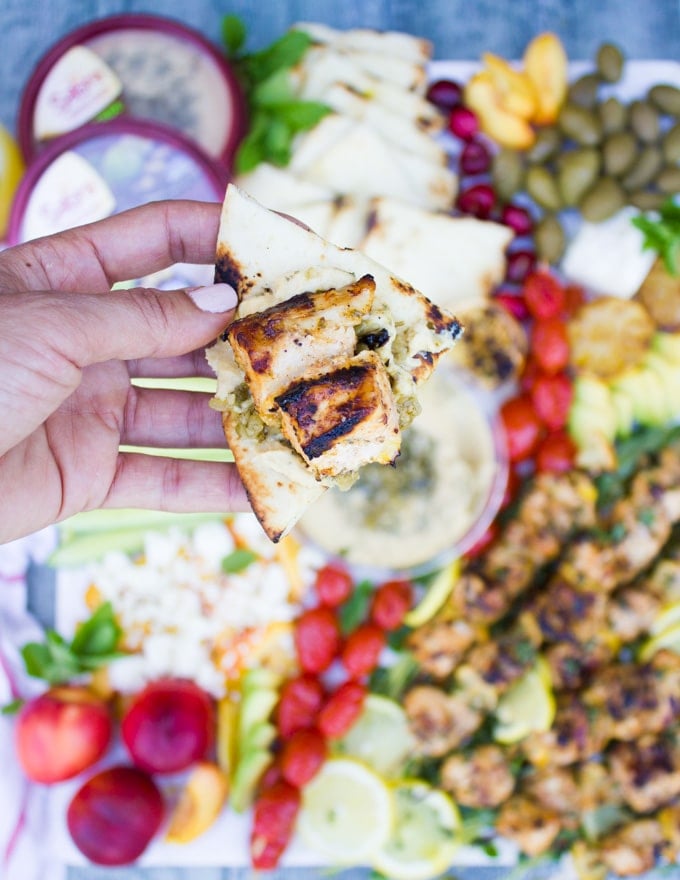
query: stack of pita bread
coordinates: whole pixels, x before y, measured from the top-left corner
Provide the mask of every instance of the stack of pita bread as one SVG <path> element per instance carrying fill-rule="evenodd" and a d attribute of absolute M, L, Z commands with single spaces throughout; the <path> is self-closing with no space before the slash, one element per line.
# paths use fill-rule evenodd
<path fill-rule="evenodd" d="M 291 163 L 284 169 L 265 163 L 237 179 L 237 185 L 269 208 L 295 216 L 328 241 L 342 247 L 358 249 L 403 278 L 437 304 L 462 314 L 468 306 L 480 306 L 505 273 L 505 251 L 513 233 L 504 225 L 450 214 L 457 191 L 457 178 L 450 165 L 442 114 L 426 99 L 427 65 L 433 48 L 427 41 L 404 33 L 363 30 L 340 31 L 321 24 L 301 23 L 294 27 L 312 36 L 312 45 L 291 75 L 298 97 L 323 102 L 333 109 L 315 128 L 296 137 Z"/>

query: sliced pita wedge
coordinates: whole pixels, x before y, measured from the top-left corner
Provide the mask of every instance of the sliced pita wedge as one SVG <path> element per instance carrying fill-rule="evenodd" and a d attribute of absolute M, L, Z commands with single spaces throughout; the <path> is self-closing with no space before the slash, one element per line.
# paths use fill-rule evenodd
<path fill-rule="evenodd" d="M 223 205 L 216 257 L 216 280 L 232 284 L 239 296 L 236 318 L 206 355 L 217 376 L 217 390 L 212 405 L 223 413 L 225 433 L 254 511 L 267 534 L 274 542 L 286 535 L 309 505 L 329 486 L 350 487 L 362 466 L 370 462 L 391 463 L 399 453 L 401 431 L 418 414 L 417 386 L 427 379 L 440 357 L 451 348 L 463 330 L 458 321 L 378 264 L 357 251 L 340 248 L 269 210 L 231 184 Z"/>
<path fill-rule="evenodd" d="M 330 45 L 339 50 L 359 50 L 382 54 L 392 54 L 415 63 L 425 64 L 432 55 L 432 45 L 429 41 L 399 31 L 380 31 L 362 28 L 347 30 L 339 30 L 320 23 L 300 22 L 294 25 L 293 29 L 307 33 L 315 43 Z"/>
<path fill-rule="evenodd" d="M 358 247 L 373 259 L 390 267 L 441 307 L 461 312 L 465 306 L 485 303 L 493 287 L 504 277 L 506 260 L 505 251 L 512 238 L 512 231 L 506 226 L 494 222 L 427 211 L 390 198 L 377 198 L 372 201 L 372 212 L 368 234 Z"/>
<path fill-rule="evenodd" d="M 273 210 L 294 214 L 291 208 L 300 205 L 332 200 L 335 194 L 327 187 L 304 180 L 292 174 L 287 170 L 262 161 L 253 171 L 239 176 L 236 181 L 237 185 L 262 204 Z"/>

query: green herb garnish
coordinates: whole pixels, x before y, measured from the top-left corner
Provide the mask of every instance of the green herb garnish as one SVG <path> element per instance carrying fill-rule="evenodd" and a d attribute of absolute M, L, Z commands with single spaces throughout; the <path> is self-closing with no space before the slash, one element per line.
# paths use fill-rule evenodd
<path fill-rule="evenodd" d="M 244 90 L 249 108 L 249 130 L 239 147 L 235 159 L 236 173 L 246 173 L 265 161 L 281 167 L 285 166 L 290 162 L 293 138 L 300 132 L 313 128 L 332 108 L 318 102 L 301 100 L 296 97 L 290 78 L 290 70 L 302 59 L 312 41 L 308 34 L 294 30 L 288 32 L 265 49 L 249 54 L 242 52 L 246 39 L 246 26 L 237 16 L 229 15 L 223 19 L 222 30 L 223 43 Z"/>
<path fill-rule="evenodd" d="M 678 260 L 680 253 L 680 205 L 675 201 L 674 197 L 670 197 L 659 207 L 658 216 L 642 215 L 633 217 L 632 224 L 642 231 L 645 237 L 643 248 L 657 251 L 663 259 L 666 269 L 670 275 L 675 276 L 680 275 L 680 267 Z"/>
<path fill-rule="evenodd" d="M 24 704 L 25 700 L 18 698 L 2 706 L 0 710 L 0 715 L 6 716 L 10 716 L 18 713 Z"/>
<path fill-rule="evenodd" d="M 235 550 L 227 556 L 223 558 L 221 566 L 223 572 L 229 574 L 239 573 L 244 570 L 253 562 L 257 559 L 257 554 L 250 550 L 245 548 L 241 548 Z"/>
<path fill-rule="evenodd" d="M 374 590 L 374 586 L 370 581 L 365 580 L 358 583 L 355 587 L 351 595 L 339 608 L 339 618 L 340 628 L 343 635 L 347 635 L 366 619 Z"/>
<path fill-rule="evenodd" d="M 67 642 L 59 633 L 52 629 L 46 631 L 44 642 L 32 642 L 25 645 L 21 651 L 26 670 L 30 676 L 42 679 L 51 684 L 59 684 L 67 682 L 79 675 L 92 671 L 124 655 L 117 648 L 123 631 L 115 618 L 111 604 L 107 602 L 100 606 L 88 620 L 81 624 L 71 642 Z"/>

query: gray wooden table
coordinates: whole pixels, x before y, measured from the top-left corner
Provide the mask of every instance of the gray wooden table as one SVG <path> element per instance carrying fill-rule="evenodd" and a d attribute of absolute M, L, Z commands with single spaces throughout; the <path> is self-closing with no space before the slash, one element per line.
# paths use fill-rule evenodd
<path fill-rule="evenodd" d="M 20 95 L 29 74 L 41 55 L 59 38 L 86 21 L 122 12 L 150 12 L 174 17 L 203 32 L 206 37 L 218 42 L 222 15 L 230 11 L 239 14 L 249 26 L 249 48 L 259 48 L 282 33 L 290 23 L 303 20 L 320 21 L 342 28 L 361 26 L 404 30 L 430 39 L 435 44 L 435 58 L 474 59 L 487 49 L 508 57 L 518 57 L 531 36 L 544 30 L 554 30 L 561 36 L 571 59 L 590 59 L 601 40 L 614 40 L 630 58 L 680 59 L 680 0 L 481 0 L 309 0 L 176 0 L 0 0 L 0 22 L 3 34 L 0 55 L 0 123 L 14 131 Z M 133 868 L 123 870 L 71 869 L 68 880 L 247 880 L 253 874 L 247 869 L 181 869 L 170 867 L 145 870 Z M 507 869 L 490 868 L 455 872 L 460 880 L 500 880 L 508 875 Z M 271 880 L 307 880 L 328 875 L 328 870 L 291 869 L 278 872 Z M 368 871 L 351 870 L 332 875 L 344 880 L 368 877 Z M 49 602 L 47 584 L 40 589 L 44 615 Z"/>

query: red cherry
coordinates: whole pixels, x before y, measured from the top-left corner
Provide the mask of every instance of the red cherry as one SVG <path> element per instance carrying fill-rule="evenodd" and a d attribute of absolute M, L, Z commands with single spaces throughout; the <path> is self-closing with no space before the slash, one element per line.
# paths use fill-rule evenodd
<path fill-rule="evenodd" d="M 509 254 L 507 258 L 506 274 L 506 278 L 509 282 L 518 284 L 523 282 L 528 275 L 534 270 L 536 263 L 536 256 L 534 252 L 530 250 L 517 250 Z"/>
<path fill-rule="evenodd" d="M 491 161 L 490 153 L 485 144 L 478 140 L 469 140 L 464 146 L 460 155 L 459 166 L 462 173 L 466 175 L 473 175 L 482 174 L 488 171 Z"/>
<path fill-rule="evenodd" d="M 449 118 L 449 131 L 456 137 L 464 141 L 468 141 L 474 138 L 479 133 L 479 123 L 477 117 L 473 111 L 468 108 L 461 106 L 457 106 L 452 109 Z"/>
<path fill-rule="evenodd" d="M 457 207 L 462 213 L 482 219 L 487 219 L 493 210 L 496 198 L 493 188 L 487 184 L 476 184 L 460 192 L 457 199 Z"/>
<path fill-rule="evenodd" d="M 461 85 L 451 80 L 438 80 L 430 85 L 425 96 L 428 100 L 440 109 L 447 111 L 452 109 L 461 103 L 463 91 Z"/>
<path fill-rule="evenodd" d="M 524 208 L 514 204 L 510 203 L 503 208 L 501 217 L 502 223 L 508 226 L 519 236 L 529 235 L 533 228 L 533 222 L 530 212 Z"/>

